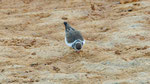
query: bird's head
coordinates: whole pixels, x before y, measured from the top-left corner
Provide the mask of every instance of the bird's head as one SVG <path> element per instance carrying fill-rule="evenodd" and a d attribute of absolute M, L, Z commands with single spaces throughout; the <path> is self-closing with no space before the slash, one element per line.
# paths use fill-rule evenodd
<path fill-rule="evenodd" d="M 82 46 L 82 43 L 81 42 L 77 42 L 73 45 L 73 49 L 75 49 L 77 51 L 81 50 Z"/>

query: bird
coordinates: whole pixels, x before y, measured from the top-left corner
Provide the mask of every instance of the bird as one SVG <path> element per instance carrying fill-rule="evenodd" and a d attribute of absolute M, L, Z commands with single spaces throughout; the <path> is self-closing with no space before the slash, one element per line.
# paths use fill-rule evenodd
<path fill-rule="evenodd" d="M 81 32 L 73 28 L 66 22 L 64 22 L 65 28 L 65 42 L 67 46 L 68 44 L 68 46 L 73 48 L 74 50 L 78 52 L 79 51 L 80 51 L 85 43 L 85 41 L 81 33 L 79 33 Z"/>

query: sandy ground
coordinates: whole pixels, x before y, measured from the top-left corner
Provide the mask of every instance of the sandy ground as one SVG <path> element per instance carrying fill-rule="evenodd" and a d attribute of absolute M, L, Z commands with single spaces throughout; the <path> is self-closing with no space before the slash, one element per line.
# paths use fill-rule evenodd
<path fill-rule="evenodd" d="M 0 0 L 0 84 L 21 84 L 25 83 L 30 84 L 150 84 L 150 1 L 148 0 L 105 0 L 49 0 Z M 64 38 L 64 27 L 63 22 L 65 21 L 69 22 L 76 29 L 81 31 L 86 41 L 81 53 L 79 54 L 72 49 L 65 45 Z"/>

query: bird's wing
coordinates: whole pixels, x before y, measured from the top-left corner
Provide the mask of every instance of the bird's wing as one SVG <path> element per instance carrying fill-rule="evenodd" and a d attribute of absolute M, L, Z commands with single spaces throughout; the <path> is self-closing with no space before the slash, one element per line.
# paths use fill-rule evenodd
<path fill-rule="evenodd" d="M 84 40 L 80 32 L 78 31 L 72 31 L 70 32 L 66 32 L 66 39 L 68 43 L 70 43 L 75 42 L 73 41 L 80 39 L 78 40 L 84 41 Z"/>

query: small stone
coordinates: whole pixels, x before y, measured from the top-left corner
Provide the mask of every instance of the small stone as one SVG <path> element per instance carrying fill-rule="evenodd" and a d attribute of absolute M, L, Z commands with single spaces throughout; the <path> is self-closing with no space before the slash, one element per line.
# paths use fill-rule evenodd
<path fill-rule="evenodd" d="M 38 66 L 38 63 L 33 63 L 29 65 L 32 67 Z"/>
<path fill-rule="evenodd" d="M 62 17 L 63 20 L 67 20 L 69 18 L 65 17 Z"/>
<path fill-rule="evenodd" d="M 2 69 L 1 72 L 4 72 L 4 69 Z"/>
<path fill-rule="evenodd" d="M 91 4 L 91 9 L 94 10 L 95 10 L 95 8 L 94 4 Z"/>
<path fill-rule="evenodd" d="M 115 54 L 120 55 L 121 53 L 121 51 L 117 50 L 116 49 Z"/>
<path fill-rule="evenodd" d="M 32 52 L 34 53 L 31 53 L 31 55 L 36 55 L 36 52 Z"/>
<path fill-rule="evenodd" d="M 57 67 L 53 66 L 53 70 L 54 70 L 57 72 L 61 70 Z"/>
<path fill-rule="evenodd" d="M 128 12 L 134 11 L 132 9 L 128 9 Z"/>
<path fill-rule="evenodd" d="M 39 80 L 35 80 L 35 82 L 39 82 Z"/>

